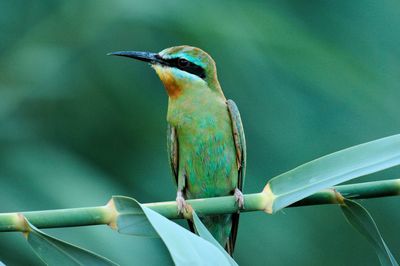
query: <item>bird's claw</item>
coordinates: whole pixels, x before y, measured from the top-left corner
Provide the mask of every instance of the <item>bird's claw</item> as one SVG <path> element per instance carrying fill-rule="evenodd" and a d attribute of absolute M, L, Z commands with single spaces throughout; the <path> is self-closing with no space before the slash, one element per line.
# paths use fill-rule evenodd
<path fill-rule="evenodd" d="M 244 204 L 244 197 L 242 192 L 237 188 L 235 188 L 234 194 L 235 200 L 238 205 L 239 209 L 245 209 Z"/>
<path fill-rule="evenodd" d="M 188 204 L 186 202 L 183 196 L 182 191 L 178 191 L 177 194 L 176 200 L 178 212 L 178 214 L 182 214 L 184 213 L 186 209 Z"/>

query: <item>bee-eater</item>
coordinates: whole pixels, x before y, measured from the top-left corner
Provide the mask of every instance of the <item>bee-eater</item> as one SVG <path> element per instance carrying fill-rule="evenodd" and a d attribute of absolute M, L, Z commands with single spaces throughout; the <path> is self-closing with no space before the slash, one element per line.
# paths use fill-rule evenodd
<path fill-rule="evenodd" d="M 177 46 L 169 48 L 157 53 L 130 51 L 113 52 L 112 55 L 123 56 L 132 58 L 149 63 L 155 70 L 164 85 L 169 97 L 167 117 L 168 126 L 167 137 L 169 160 L 173 176 L 177 186 L 177 195 L 176 199 L 179 213 L 183 211 L 186 206 L 185 199 L 213 197 L 234 195 L 240 208 L 244 207 L 243 195 L 241 191 L 243 186 L 246 166 L 246 146 L 243 128 L 239 112 L 235 103 L 231 100 L 226 100 L 217 78 L 216 66 L 214 60 L 205 52 L 199 48 L 188 46 Z M 202 221 L 217 241 L 232 255 L 234 248 L 238 227 L 239 213 L 201 217 Z M 189 222 L 190 227 L 193 232 L 193 225 Z"/>

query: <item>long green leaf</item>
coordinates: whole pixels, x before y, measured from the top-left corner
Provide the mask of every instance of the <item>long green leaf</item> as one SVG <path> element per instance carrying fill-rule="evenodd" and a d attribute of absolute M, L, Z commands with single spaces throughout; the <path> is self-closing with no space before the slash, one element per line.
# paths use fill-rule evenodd
<path fill-rule="evenodd" d="M 118 196 L 114 196 L 113 201 L 115 208 L 118 214 L 115 226 L 118 232 L 125 234 L 140 236 L 155 237 L 160 237 L 149 222 L 145 214 L 142 209 L 141 205 L 134 200 L 128 197 Z"/>
<path fill-rule="evenodd" d="M 270 180 L 263 191 L 269 195 L 269 200 L 266 207 L 266 211 L 270 213 L 275 212 L 293 203 L 321 190 L 349 180 L 358 177 L 379 171 L 400 164 L 400 135 L 394 135 L 389 137 L 384 138 L 352 147 L 347 149 L 330 154 L 302 165 L 292 170 L 278 176 Z"/>
<path fill-rule="evenodd" d="M 25 220 L 28 231 L 24 233 L 31 247 L 41 260 L 48 265 L 63 265 L 67 266 L 72 265 L 119 265 L 104 257 L 82 248 L 73 245 L 50 236 L 44 233 Z"/>
<path fill-rule="evenodd" d="M 356 202 L 348 199 L 344 199 L 344 204 L 340 205 L 343 212 L 348 222 L 370 242 L 374 248 L 380 261 L 381 265 L 386 266 L 398 266 L 398 264 L 388 248 L 377 227 L 375 222 L 372 217 L 366 209 Z"/>
<path fill-rule="evenodd" d="M 193 220 L 196 230 L 199 235 L 199 236 L 208 241 L 218 248 L 225 256 L 227 258 L 231 265 L 238 265 L 233 259 L 226 251 L 218 242 L 207 229 L 201 221 L 193 209 L 192 216 L 193 214 Z"/>
<path fill-rule="evenodd" d="M 175 265 L 231 265 L 229 261 L 219 249 L 212 244 L 171 221 L 154 211 L 142 205 L 132 198 L 118 196 L 114 196 L 113 201 L 116 207 L 117 213 L 123 213 L 124 223 L 118 223 L 117 217 L 117 230 L 122 233 L 137 235 L 136 232 L 146 232 L 151 225 L 157 234 L 162 240 L 166 246 Z M 124 228 L 118 228 L 118 224 L 123 224 Z M 144 230 L 133 227 L 143 226 Z M 141 221 L 139 224 L 135 221 Z M 147 254 L 153 256 L 156 254 Z M 132 210 L 133 214 L 129 215 Z M 143 217 L 138 218 L 141 214 Z M 142 211 L 138 211 L 140 208 Z M 132 222 L 129 221 L 132 218 Z"/>

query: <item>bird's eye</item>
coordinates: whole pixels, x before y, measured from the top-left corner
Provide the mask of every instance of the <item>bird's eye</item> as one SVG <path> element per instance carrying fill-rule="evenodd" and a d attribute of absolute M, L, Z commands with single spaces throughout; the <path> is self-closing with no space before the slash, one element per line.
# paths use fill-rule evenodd
<path fill-rule="evenodd" d="M 178 65 L 181 67 L 185 67 L 189 65 L 189 61 L 185 60 L 187 59 L 180 58 L 178 61 Z"/>

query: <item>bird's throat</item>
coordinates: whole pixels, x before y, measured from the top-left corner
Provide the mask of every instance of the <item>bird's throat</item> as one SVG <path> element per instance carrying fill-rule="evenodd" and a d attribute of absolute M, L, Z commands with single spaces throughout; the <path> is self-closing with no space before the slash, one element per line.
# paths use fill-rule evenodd
<path fill-rule="evenodd" d="M 168 68 L 160 66 L 153 66 L 157 74 L 163 83 L 166 90 L 170 98 L 177 98 L 181 95 L 183 88 L 184 84 L 180 84 L 176 78 L 174 77 L 174 73 Z"/>

